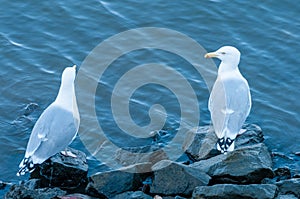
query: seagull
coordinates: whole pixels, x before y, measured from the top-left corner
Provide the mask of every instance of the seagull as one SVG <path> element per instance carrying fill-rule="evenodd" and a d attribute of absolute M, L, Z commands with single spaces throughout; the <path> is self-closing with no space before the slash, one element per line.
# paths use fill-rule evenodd
<path fill-rule="evenodd" d="M 23 175 L 27 172 L 31 172 L 35 169 L 35 165 L 40 164 L 47 160 L 50 157 L 61 151 L 65 150 L 63 154 L 69 156 L 76 157 L 75 155 L 65 149 L 75 138 L 79 128 L 80 120 L 75 93 L 74 82 L 76 74 L 76 64 L 72 67 L 66 67 L 63 72 L 59 92 L 54 102 L 45 109 L 37 121 L 34 126 L 28 142 L 24 158 L 19 165 L 20 170 L 18 171 L 17 176 Z"/>
<path fill-rule="evenodd" d="M 216 51 L 205 54 L 205 58 L 217 58 L 221 60 L 218 70 L 218 74 L 209 98 L 208 106 L 211 116 L 214 131 L 218 138 L 217 145 L 217 149 L 223 153 L 234 150 L 235 139 L 239 133 L 240 134 L 244 132 L 241 128 L 249 114 L 251 109 L 251 98 L 250 89 L 247 81 L 240 72 L 238 66 L 240 59 L 240 54 L 239 50 L 231 46 L 224 46 Z"/>

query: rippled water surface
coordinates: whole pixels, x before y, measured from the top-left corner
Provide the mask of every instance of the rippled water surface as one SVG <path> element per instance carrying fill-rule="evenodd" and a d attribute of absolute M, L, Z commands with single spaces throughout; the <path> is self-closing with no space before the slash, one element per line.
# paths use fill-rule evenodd
<path fill-rule="evenodd" d="M 264 132 L 268 146 L 273 150 L 294 158 L 293 154 L 300 150 L 299 114 L 300 106 L 300 71 L 299 66 L 300 20 L 298 16 L 300 5 L 295 1 L 242 1 L 234 3 L 228 0 L 202 1 L 139 1 L 135 0 L 114 2 L 106 1 L 62 1 L 24 2 L 3 0 L 0 9 L 0 68 L 1 85 L 0 90 L 0 125 L 1 129 L 0 140 L 0 181 L 16 182 L 24 178 L 15 177 L 19 163 L 23 157 L 32 127 L 43 110 L 55 99 L 60 83 L 61 73 L 65 67 L 75 64 L 80 67 L 85 59 L 96 46 L 106 39 L 123 31 L 135 28 L 148 27 L 168 28 L 182 33 L 196 41 L 208 51 L 216 50 L 223 45 L 234 45 L 242 52 L 240 70 L 249 81 L 254 105 L 246 122 L 259 124 Z M 210 124 L 210 118 L 207 106 L 209 91 L 201 75 L 183 58 L 171 53 L 153 49 L 142 49 L 122 56 L 115 60 L 99 80 L 95 101 L 96 111 L 103 129 L 114 133 L 110 135 L 116 144 L 124 146 L 142 145 L 151 143 L 150 139 L 136 139 L 120 132 L 112 117 L 110 101 L 111 93 L 119 79 L 129 70 L 141 64 L 152 63 L 166 64 L 175 69 L 185 77 L 197 94 L 200 114 L 200 124 Z M 155 85 L 143 85 L 131 97 L 129 106 L 132 119 L 137 125 L 146 125 L 151 122 L 148 114 L 151 106 L 155 104 L 161 104 L 167 112 L 166 128 L 176 129 L 180 120 L 180 112 L 177 97 L 166 87 Z M 89 161 L 92 172 L 103 166 L 90 156 Z M 78 137 L 71 146 L 86 151 Z M 167 74 L 148 74 L 159 75 L 163 81 L 172 81 Z M 299 159 L 294 169 L 300 171 Z M 118 94 L 127 94 L 125 89 Z"/>

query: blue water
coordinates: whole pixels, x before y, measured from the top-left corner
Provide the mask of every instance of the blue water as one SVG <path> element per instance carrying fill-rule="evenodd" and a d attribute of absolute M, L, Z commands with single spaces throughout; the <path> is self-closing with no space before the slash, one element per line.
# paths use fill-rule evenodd
<path fill-rule="evenodd" d="M 1 81 L 0 94 L 0 125 L 1 129 L 0 140 L 0 181 L 17 182 L 21 179 L 15 176 L 19 163 L 23 157 L 32 127 L 43 110 L 55 99 L 60 82 L 61 73 L 65 67 L 75 64 L 80 67 L 84 60 L 95 47 L 107 38 L 126 30 L 144 27 L 155 27 L 166 28 L 181 32 L 196 41 L 208 51 L 215 50 L 224 45 L 235 45 L 242 53 L 240 70 L 250 84 L 253 101 L 253 106 L 247 122 L 259 124 L 264 132 L 268 146 L 274 151 L 281 152 L 287 156 L 294 158 L 293 154 L 300 150 L 300 133 L 298 128 L 300 124 L 300 95 L 299 82 L 300 20 L 298 16 L 300 5 L 295 1 L 246 1 L 234 2 L 227 0 L 201 1 L 139 1 L 135 0 L 114 2 L 106 1 L 57 1 L 25 2 L 2 0 L 0 10 L 0 77 Z M 124 136 L 118 137 L 117 128 L 110 113 L 109 95 L 118 80 L 127 70 L 137 65 L 153 62 L 166 63 L 182 73 L 196 91 L 200 105 L 199 110 L 201 114 L 200 124 L 209 124 L 210 118 L 207 108 L 208 90 L 201 76 L 196 74 L 194 69 L 182 58 L 170 53 L 150 50 L 150 53 L 141 51 L 127 54 L 116 60 L 99 81 L 96 100 L 97 114 L 104 128 L 117 133 L 111 135 L 115 142 L 125 146 L 129 145 L 150 144 L 148 139 L 137 140 Z M 133 120 L 140 125 L 147 125 L 149 121 L 148 110 L 154 104 L 161 103 L 168 112 L 166 127 L 176 129 L 180 118 L 176 99 L 168 89 L 159 86 L 139 88 L 133 96 L 130 107 Z M 26 106 L 31 103 L 35 103 L 39 106 L 30 114 L 24 116 Z M 90 167 L 95 171 L 102 166 L 89 155 Z M 84 150 L 81 140 L 77 138 L 71 146 Z M 298 170 L 300 166 L 298 161 L 294 169 Z M 162 80 L 168 76 L 161 76 Z"/>

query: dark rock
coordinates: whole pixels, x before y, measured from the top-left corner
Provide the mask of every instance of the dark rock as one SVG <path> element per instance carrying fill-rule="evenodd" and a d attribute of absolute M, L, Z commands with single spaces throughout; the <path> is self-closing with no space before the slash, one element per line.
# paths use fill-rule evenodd
<path fill-rule="evenodd" d="M 109 198 L 113 197 L 113 196 L 121 193 L 126 191 L 133 190 L 134 188 L 133 182 L 134 178 L 134 174 L 118 170 L 114 171 L 111 171 L 99 173 L 97 173 L 91 176 L 91 181 L 88 185 L 88 190 L 91 187 L 98 191 L 99 193 L 104 195 Z"/>
<path fill-rule="evenodd" d="M 242 185 L 228 184 L 217 184 L 219 185 L 207 186 L 200 186 L 195 188 L 192 198 L 195 199 L 249 199 L 272 199 L 276 196 L 277 192 L 277 187 L 276 185 L 266 184 L 261 185 L 261 184 Z"/>
<path fill-rule="evenodd" d="M 289 195 L 279 195 L 274 199 L 299 199 L 297 197 L 291 194 L 287 194 Z"/>
<path fill-rule="evenodd" d="M 143 182 L 147 178 L 149 174 L 147 173 L 140 173 L 140 171 L 145 169 L 145 167 L 149 167 L 150 166 L 147 163 L 143 164 L 139 164 L 121 168 L 122 169 L 110 171 L 98 173 L 95 174 L 90 177 L 90 182 L 87 187 L 88 190 L 96 190 L 98 194 L 100 194 L 104 195 L 109 198 L 111 198 L 116 195 L 127 191 L 132 191 L 137 190 L 143 186 Z"/>
<path fill-rule="evenodd" d="M 31 114 L 33 112 L 38 108 L 38 104 L 36 103 L 31 103 L 27 104 L 24 111 L 24 115 L 27 116 Z"/>
<path fill-rule="evenodd" d="M 276 185 L 278 186 L 280 194 L 293 194 L 297 197 L 300 198 L 300 178 L 292 178 L 294 179 L 285 180 L 277 182 Z"/>
<path fill-rule="evenodd" d="M 115 160 L 121 165 L 126 167 L 127 166 L 138 164 L 149 163 L 151 164 L 151 166 L 160 161 L 165 159 L 169 159 L 165 152 L 161 149 L 154 151 L 152 150 L 151 146 L 146 146 L 144 147 L 136 147 L 125 149 L 127 150 L 121 149 L 117 150 L 115 156 Z M 151 167 L 148 167 L 148 170 L 143 171 L 144 173 L 151 172 Z"/>
<path fill-rule="evenodd" d="M 187 199 L 185 197 L 177 196 L 173 197 L 175 196 L 164 196 L 163 199 Z"/>
<path fill-rule="evenodd" d="M 281 167 L 283 168 L 278 168 L 274 170 L 274 176 L 271 180 L 271 178 L 266 178 L 261 181 L 262 184 L 275 184 L 275 183 L 280 181 L 283 180 L 291 179 L 292 177 L 291 171 L 290 168 L 286 167 Z"/>
<path fill-rule="evenodd" d="M 153 182 L 150 188 L 150 193 L 156 194 L 171 195 L 183 194 L 188 196 L 192 194 L 193 189 L 197 186 L 202 185 L 206 185 L 209 183 L 210 177 L 205 173 L 198 170 L 179 163 L 177 163 L 167 160 L 162 160 L 153 166 L 152 169 L 154 172 Z"/>
<path fill-rule="evenodd" d="M 5 198 L 8 199 L 21 199 L 25 198 L 34 199 L 51 199 L 55 197 L 59 197 L 65 195 L 66 193 L 66 191 L 64 191 L 58 188 L 46 188 L 34 189 L 30 189 L 33 187 L 27 187 L 26 185 L 22 184 L 20 185 L 12 185 L 9 191 L 9 192 L 6 193 Z"/>
<path fill-rule="evenodd" d="M 31 179 L 27 181 L 24 183 L 24 185 L 26 188 L 31 190 L 41 188 L 41 186 L 40 179 Z"/>
<path fill-rule="evenodd" d="M 73 194 L 69 194 L 58 198 L 65 199 L 95 199 L 97 198 L 93 197 L 87 195 L 77 193 Z"/>
<path fill-rule="evenodd" d="M 240 148 L 226 154 L 221 154 L 212 158 L 191 164 L 190 167 L 198 169 L 201 171 L 205 172 L 212 177 L 210 184 L 221 184 L 225 183 L 236 184 L 245 184 L 260 183 L 262 179 L 267 178 L 273 178 L 273 172 L 271 168 L 272 164 L 272 160 L 267 148 L 263 143 L 260 143 L 255 145 L 247 146 Z"/>
<path fill-rule="evenodd" d="M 183 144 L 183 149 L 193 160 L 197 161 L 207 159 L 220 154 L 216 147 L 217 138 L 211 126 L 203 126 L 194 128 L 187 132 L 185 140 Z M 254 124 L 249 124 L 242 126 L 245 131 L 243 134 L 237 136 L 235 144 L 235 149 L 260 143 L 264 140 L 262 131 L 260 127 Z"/>
<path fill-rule="evenodd" d="M 296 174 L 292 177 L 295 178 L 300 178 L 300 174 Z"/>
<path fill-rule="evenodd" d="M 0 190 L 5 188 L 7 184 L 4 182 L 0 181 Z"/>
<path fill-rule="evenodd" d="M 137 192 L 132 191 L 128 191 L 130 192 L 125 192 L 117 195 L 114 197 L 112 198 L 115 199 L 152 199 L 152 197 L 140 191 L 135 191 Z"/>
<path fill-rule="evenodd" d="M 263 132 L 259 126 L 254 124 L 247 124 L 243 126 L 243 129 L 246 130 L 245 132 L 240 135 L 237 136 L 235 144 L 235 148 L 237 149 L 241 147 L 253 145 L 260 143 L 262 143 L 264 140 Z"/>
<path fill-rule="evenodd" d="M 204 126 L 202 127 L 198 127 L 194 128 L 187 132 L 185 138 L 184 142 L 182 146 L 183 149 L 192 160 L 198 161 L 203 159 L 207 159 L 216 155 L 220 154 L 220 153 L 216 148 L 216 143 L 218 139 L 217 138 L 213 130 L 210 126 Z"/>
<path fill-rule="evenodd" d="M 86 159 L 86 155 L 82 152 L 68 147 L 68 151 L 70 151 L 77 156 L 76 158 L 62 155 L 61 153 L 56 154 L 46 161 L 40 165 L 38 165 L 34 172 L 31 173 L 30 177 L 33 178 L 40 179 L 40 187 L 59 187 L 63 189 L 70 190 L 75 190 L 84 189 L 88 181 L 87 175 L 88 169 L 88 165 Z"/>
<path fill-rule="evenodd" d="M 287 167 L 281 167 L 283 168 L 278 168 L 274 170 L 274 171 L 276 182 L 283 180 L 291 179 L 292 176 L 291 173 L 290 169 Z"/>

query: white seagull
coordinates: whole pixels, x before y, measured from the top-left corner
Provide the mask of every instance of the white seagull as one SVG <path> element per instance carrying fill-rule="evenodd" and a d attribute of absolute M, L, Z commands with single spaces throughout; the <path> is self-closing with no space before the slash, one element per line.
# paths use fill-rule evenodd
<path fill-rule="evenodd" d="M 76 64 L 72 67 L 68 67 L 63 70 L 60 88 L 57 96 L 54 102 L 45 109 L 37 121 L 32 131 L 27 147 L 24 159 L 21 162 L 19 166 L 20 169 L 16 176 L 24 175 L 27 172 L 32 172 L 34 169 L 36 164 L 41 164 L 50 157 L 61 151 L 65 150 L 67 146 L 71 143 L 76 136 L 79 127 L 80 121 L 75 93 L 74 82 L 76 74 Z M 74 156 L 74 154 L 65 151 L 65 155 Z"/>
<path fill-rule="evenodd" d="M 234 143 L 237 135 L 243 132 L 241 129 L 251 109 L 251 100 L 250 89 L 247 80 L 243 77 L 238 68 L 238 66 L 240 59 L 240 52 L 235 47 L 229 46 L 224 46 L 214 52 L 207 53 L 204 58 L 210 58 L 214 57 L 221 60 L 218 70 L 218 75 L 210 95 L 208 107 L 211 114 L 212 123 L 216 134 L 218 138 L 217 149 L 223 153 L 234 150 Z"/>

